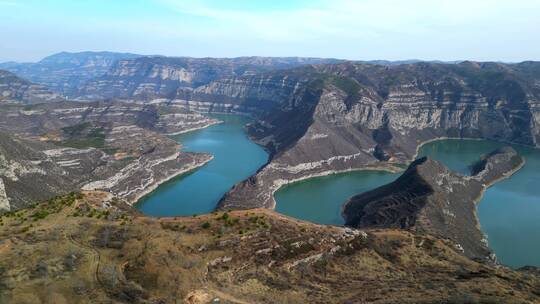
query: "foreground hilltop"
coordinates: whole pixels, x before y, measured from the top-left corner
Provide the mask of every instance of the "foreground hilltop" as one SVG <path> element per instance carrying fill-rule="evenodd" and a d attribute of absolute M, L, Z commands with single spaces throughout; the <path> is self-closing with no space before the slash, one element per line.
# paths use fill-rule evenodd
<path fill-rule="evenodd" d="M 264 209 L 216 213 L 194 217 L 167 218 L 157 219 L 142 216 L 104 192 L 86 192 L 55 199 L 35 207 L 2 216 L 0 235 L 0 301 L 9 303 L 209 303 L 218 299 L 222 303 L 539 303 L 540 278 L 534 269 L 517 271 L 476 262 L 462 255 L 453 242 L 427 235 L 396 229 L 369 229 L 363 230 L 317 225 L 295 220 Z"/>

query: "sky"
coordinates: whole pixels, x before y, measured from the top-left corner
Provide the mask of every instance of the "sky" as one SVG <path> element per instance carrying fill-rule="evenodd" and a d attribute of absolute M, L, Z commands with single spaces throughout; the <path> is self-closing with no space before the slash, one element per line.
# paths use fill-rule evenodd
<path fill-rule="evenodd" d="M 357 60 L 403 60 L 407 59 L 500 61 L 513 62 L 528 60 L 540 60 L 540 0 L 340 0 L 198 0 L 0 0 L 0 61 L 37 61 L 46 56 L 61 51 L 115 51 L 174 56 L 211 57 L 262 56 L 295 56 L 324 57 Z"/>

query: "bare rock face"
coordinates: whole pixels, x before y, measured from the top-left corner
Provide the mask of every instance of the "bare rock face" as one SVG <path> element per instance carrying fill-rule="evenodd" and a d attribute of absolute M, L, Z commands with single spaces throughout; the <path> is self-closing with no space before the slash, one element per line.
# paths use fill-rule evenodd
<path fill-rule="evenodd" d="M 513 148 L 507 147 L 493 152 L 485 156 L 474 167 L 472 176 L 466 176 L 451 171 L 439 162 L 426 158 L 417 159 L 409 167 L 397 180 L 389 184 L 353 197 L 345 204 L 342 212 L 346 225 L 361 228 L 390 228 L 409 229 L 417 232 L 428 233 L 453 240 L 458 248 L 471 258 L 489 259 L 491 252 L 487 246 L 487 241 L 480 230 L 478 220 L 476 216 L 476 203 L 481 197 L 485 189 L 500 179 L 507 177 L 520 168 L 524 161 Z"/>
<path fill-rule="evenodd" d="M 49 91 L 46 86 L 32 83 L 18 77 L 14 74 L 0 69 L 0 103 L 21 103 L 28 104 L 59 101 L 63 100 L 60 95 Z"/>

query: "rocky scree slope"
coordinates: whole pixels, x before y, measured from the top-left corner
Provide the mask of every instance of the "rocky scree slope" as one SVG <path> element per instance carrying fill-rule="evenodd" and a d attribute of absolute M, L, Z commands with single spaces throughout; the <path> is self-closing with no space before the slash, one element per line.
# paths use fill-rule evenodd
<path fill-rule="evenodd" d="M 432 139 L 448 137 L 493 139 L 539 147 L 540 139 L 540 63 L 532 62 L 512 64 L 464 62 L 459 64 L 418 63 L 409 65 L 383 66 L 347 63 L 332 65 L 316 65 L 228 81 L 230 88 L 218 90 L 217 82 L 206 86 L 208 95 L 218 96 L 224 92 L 228 96 L 237 96 L 239 101 L 268 106 L 258 117 L 258 121 L 249 127 L 250 136 L 271 151 L 271 161 L 256 174 L 230 191 L 218 205 L 223 209 L 261 207 L 273 208 L 275 202 L 272 195 L 281 185 L 313 176 L 376 167 L 388 168 L 392 163 L 405 163 L 413 158 L 419 145 Z M 271 102 L 256 95 L 266 89 L 262 85 L 251 91 L 238 83 L 248 83 L 254 79 L 271 79 L 275 89 L 281 83 L 280 89 L 273 90 L 276 98 Z"/>
<path fill-rule="evenodd" d="M 51 92 L 46 86 L 32 83 L 24 79 L 18 77 L 14 74 L 8 71 L 0 70 L 0 104 L 5 103 L 17 103 L 32 104 L 37 103 L 61 101 L 62 97 L 58 94 Z"/>
<path fill-rule="evenodd" d="M 0 63 L 0 69 L 5 69 L 33 82 L 48 86 L 53 91 L 72 98 L 78 87 L 89 80 L 101 76 L 107 72 L 114 62 L 118 60 L 140 57 L 139 55 L 127 53 L 101 52 L 82 52 L 76 53 L 62 52 L 44 58 L 40 61 L 36 63 L 20 63 L 12 62 Z"/>
<path fill-rule="evenodd" d="M 218 298 L 220 303 L 433 303 L 539 303 L 540 278 L 535 267 L 518 271 L 476 262 L 464 256 L 451 241 L 408 231 L 389 229 L 356 229 L 317 225 L 288 218 L 269 210 L 258 209 L 226 213 L 222 212 L 194 217 L 146 218 L 104 192 L 85 192 L 55 199 L 18 212 L 0 215 L 0 303 L 179 303 L 209 303 Z"/>
<path fill-rule="evenodd" d="M 501 179 L 509 176 L 523 165 L 524 159 L 518 155 L 514 149 L 507 147 L 495 151 L 482 157 L 480 161 L 473 166 L 473 175 L 467 176 L 453 172 L 439 162 L 424 157 L 414 161 L 402 175 L 393 182 L 370 191 L 354 196 L 344 205 L 342 214 L 345 219 L 345 225 L 360 228 L 395 228 L 412 230 L 421 233 L 426 233 L 449 239 L 455 242 L 457 248 L 469 257 L 489 261 L 494 261 L 495 257 L 488 247 L 487 241 L 480 229 L 479 222 L 476 215 L 476 205 L 486 188 Z"/>

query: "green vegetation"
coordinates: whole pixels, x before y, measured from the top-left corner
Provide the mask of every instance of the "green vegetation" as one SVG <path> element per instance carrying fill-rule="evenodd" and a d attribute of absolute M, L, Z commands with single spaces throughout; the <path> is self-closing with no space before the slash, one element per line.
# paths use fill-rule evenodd
<path fill-rule="evenodd" d="M 351 98 L 355 99 L 359 98 L 359 92 L 361 88 L 360 84 L 355 80 L 349 77 L 333 76 L 329 78 L 330 83 L 338 88 L 344 92 Z"/>
<path fill-rule="evenodd" d="M 42 220 L 46 218 L 50 215 L 60 212 L 64 207 L 73 205 L 75 201 L 84 197 L 83 193 L 77 192 L 73 192 L 66 195 L 62 196 L 55 197 L 46 201 L 46 202 L 36 204 L 29 208 L 24 210 L 9 212 L 0 215 L 0 223 L 3 223 L 3 218 L 14 218 L 18 220 L 22 223 L 28 218 L 34 221 Z"/>
<path fill-rule="evenodd" d="M 78 136 L 82 134 L 83 132 L 84 131 L 92 126 L 90 122 L 86 122 L 78 124 L 71 126 L 65 127 L 61 129 L 62 131 L 65 135 L 74 136 Z"/>
<path fill-rule="evenodd" d="M 61 129 L 66 139 L 62 141 L 56 142 L 52 142 L 58 145 L 81 149 L 90 147 L 103 149 L 105 146 L 105 135 L 104 128 L 100 127 L 93 127 L 90 122 L 83 123 L 71 126 L 65 127 Z M 115 149 L 109 149 L 110 151 L 105 152 L 111 154 L 115 152 Z"/>

